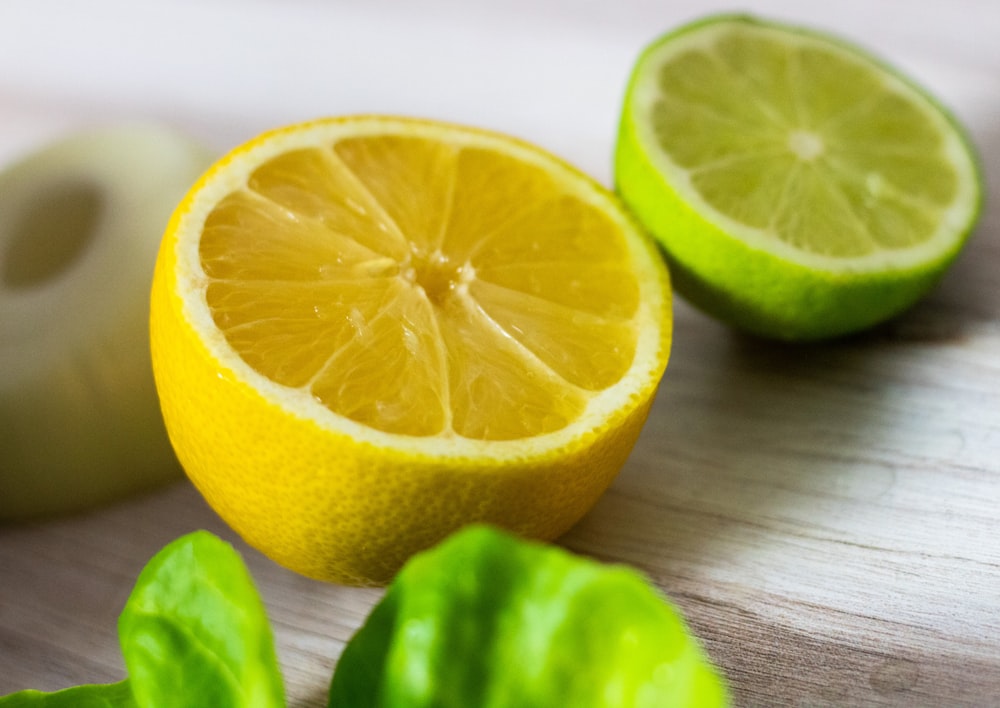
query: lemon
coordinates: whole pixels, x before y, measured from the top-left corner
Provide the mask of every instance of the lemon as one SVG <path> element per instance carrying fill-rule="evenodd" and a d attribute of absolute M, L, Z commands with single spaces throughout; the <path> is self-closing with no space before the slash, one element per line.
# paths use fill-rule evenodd
<path fill-rule="evenodd" d="M 164 430 L 151 370 L 148 332 L 149 284 L 163 231 L 178 200 L 211 162 L 210 152 L 194 139 L 170 127 L 150 122 L 95 126 L 66 134 L 24 155 L 0 172 L 0 519 L 18 519 L 69 512 L 103 503 L 183 476 Z"/>
<path fill-rule="evenodd" d="M 849 43 L 809 30 L 744 16 L 723 15 L 687 25 L 652 42 L 637 60 L 625 96 L 615 157 L 616 186 L 625 202 L 660 242 L 670 262 L 675 287 L 687 300 L 725 321 L 758 335 L 793 340 L 824 339 L 864 329 L 898 314 L 920 299 L 940 278 L 970 235 L 982 206 L 981 180 L 975 152 L 955 118 L 911 80 Z"/>
<path fill-rule="evenodd" d="M 597 501 L 630 454 L 667 363 L 672 329 L 670 279 L 656 248 L 609 191 L 545 151 L 513 138 L 463 126 L 409 118 L 350 116 L 287 126 L 260 136 L 218 161 L 179 204 L 161 246 L 153 281 L 151 331 L 154 372 L 169 436 L 188 475 L 210 504 L 246 541 L 277 562 L 309 577 L 351 584 L 385 584 L 409 557 L 472 521 L 492 523 L 525 536 L 549 540 L 564 532 Z"/>

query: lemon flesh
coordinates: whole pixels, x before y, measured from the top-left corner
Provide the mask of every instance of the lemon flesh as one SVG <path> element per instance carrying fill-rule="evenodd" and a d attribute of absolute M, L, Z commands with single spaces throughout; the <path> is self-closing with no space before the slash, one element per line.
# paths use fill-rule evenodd
<path fill-rule="evenodd" d="M 544 151 L 506 136 L 438 122 L 375 116 L 349 116 L 290 126 L 260 136 L 217 162 L 179 205 L 163 239 L 154 277 L 150 324 L 154 374 L 170 439 L 188 475 L 212 506 L 246 541 L 277 562 L 310 577 L 353 584 L 386 583 L 409 556 L 471 522 L 484 521 L 532 538 L 551 539 L 564 532 L 594 504 L 624 464 L 643 426 L 669 355 L 672 326 L 670 281 L 656 248 L 609 191 Z"/>
<path fill-rule="evenodd" d="M 789 339 L 817 339 L 856 331 L 896 315 L 925 294 L 952 261 L 972 230 L 981 206 L 981 181 L 972 148 L 954 118 L 912 82 L 855 47 L 815 32 L 741 16 L 718 16 L 684 27 L 653 42 L 637 61 L 626 96 L 616 155 L 616 179 L 621 196 L 660 241 L 675 269 L 675 286 L 689 301 L 735 325 L 763 335 Z"/>
<path fill-rule="evenodd" d="M 618 228 L 599 210 L 566 192 L 543 169 L 481 147 L 452 145 L 426 137 L 372 135 L 342 140 L 333 145 L 298 149 L 269 160 L 251 173 L 246 187 L 227 196 L 207 218 L 199 249 L 207 278 L 206 298 L 216 324 L 246 363 L 271 380 L 311 395 L 334 412 L 381 431 L 423 436 L 452 434 L 479 439 L 512 439 L 559 430 L 581 414 L 591 394 L 621 379 L 635 354 L 639 289 L 624 241 L 613 237 Z"/>

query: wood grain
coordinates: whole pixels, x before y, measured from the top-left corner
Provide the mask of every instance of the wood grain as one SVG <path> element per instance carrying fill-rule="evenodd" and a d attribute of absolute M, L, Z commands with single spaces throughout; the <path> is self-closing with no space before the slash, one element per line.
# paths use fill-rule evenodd
<path fill-rule="evenodd" d="M 779 345 L 737 335 L 678 301 L 673 357 L 643 436 L 621 475 L 591 513 L 559 542 L 577 552 L 638 567 L 675 601 L 729 680 L 738 706 L 1000 706 L 1000 540 L 1000 210 L 1000 7 L 991 0 L 813 4 L 774 0 L 749 3 L 751 10 L 843 31 L 888 55 L 941 96 L 968 127 L 980 151 L 989 187 L 987 209 L 975 237 L 936 291 L 904 317 L 863 335 L 824 345 Z M 42 4 L 0 6 L 0 154 L 9 155 L 67 126 L 125 115 L 170 119 L 224 148 L 268 126 L 324 113 L 371 109 L 438 115 L 511 130 L 556 150 L 606 181 L 621 82 L 637 48 L 658 29 L 726 5 L 709 2 L 578 4 L 472 4 L 436 0 L 407 28 L 440 49 L 441 59 L 412 55 L 413 71 L 445 72 L 433 80 L 403 73 L 416 89 L 378 72 L 363 87 L 338 72 L 358 48 L 326 45 L 327 28 L 339 23 L 358 33 L 391 28 L 344 5 L 300 2 L 283 14 L 267 3 L 240 4 L 251 37 L 279 36 L 312 57 L 331 56 L 324 79 L 344 89 L 334 98 L 296 92 L 225 32 L 234 10 L 226 3 L 204 3 L 203 31 L 187 36 L 188 64 L 174 60 L 170 46 L 120 50 L 109 39 L 83 63 L 83 34 L 49 24 Z M 324 706 L 327 683 L 344 644 L 382 593 L 320 584 L 280 569 L 237 540 L 183 480 L 157 492 L 69 518 L 0 527 L 0 695 L 26 687 L 52 690 L 79 683 L 119 680 L 125 674 L 117 647 L 116 618 L 141 567 L 162 545 L 186 532 L 204 527 L 234 542 L 245 556 L 272 616 L 292 707 Z M 534 61 L 550 56 L 529 44 L 566 27 L 556 46 L 569 60 L 554 74 L 503 64 L 497 27 L 511 33 L 532 19 L 537 23 L 517 50 Z M 72 21 L 96 35 L 121 36 L 140 11 L 105 0 L 93 5 L 119 14 L 94 17 L 77 9 Z M 197 79 L 190 67 L 213 57 L 219 77 L 247 65 L 262 74 L 257 87 Z M 165 36 L 184 36 L 184 21 L 162 7 L 153 13 Z M 468 68 L 475 63 L 505 91 L 481 91 Z M 293 56 L 274 51 L 265 60 L 290 72 L 302 69 Z M 379 0 L 370 6 L 386 12 L 410 6 Z M 551 97 L 564 84 L 587 94 Z M 449 40 L 459 26 L 470 34 Z"/>

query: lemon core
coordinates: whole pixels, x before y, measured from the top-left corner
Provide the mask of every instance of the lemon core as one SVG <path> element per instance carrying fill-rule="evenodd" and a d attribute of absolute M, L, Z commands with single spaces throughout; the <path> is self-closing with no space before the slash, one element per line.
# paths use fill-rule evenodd
<path fill-rule="evenodd" d="M 439 307 L 445 305 L 448 299 L 455 294 L 466 296 L 469 283 L 474 279 L 475 269 L 470 262 L 457 263 L 439 250 L 428 254 L 414 248 L 402 267 L 402 276 L 414 286 L 421 289 L 432 305 Z"/>

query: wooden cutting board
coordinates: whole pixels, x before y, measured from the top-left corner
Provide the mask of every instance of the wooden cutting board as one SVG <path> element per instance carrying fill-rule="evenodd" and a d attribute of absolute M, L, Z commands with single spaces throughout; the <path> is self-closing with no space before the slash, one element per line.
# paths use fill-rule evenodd
<path fill-rule="evenodd" d="M 1000 210 L 1000 192 L 993 186 L 981 227 L 951 272 L 927 300 L 893 323 L 858 337 L 824 345 L 790 346 L 743 338 L 678 302 L 673 357 L 643 436 L 617 481 L 589 515 L 559 542 L 574 551 L 638 567 L 681 607 L 694 631 L 726 674 L 740 706 L 1000 706 Z M 315 583 L 275 566 L 236 539 L 183 480 L 156 492 L 74 517 L 0 528 L 0 695 L 25 687 L 52 690 L 80 683 L 112 681 L 125 676 L 116 637 L 116 618 L 141 567 L 161 546 L 185 532 L 204 527 L 236 543 L 257 581 L 273 621 L 291 706 L 323 706 L 332 669 L 345 643 L 382 593 Z M 778 11 L 869 33 L 948 98 L 974 135 L 993 185 L 1000 165 L 1000 15 L 990 0 L 949 3 L 847 2 L 829 10 L 777 1 L 755 3 L 761 12 Z M 0 49 L 0 146 L 10 152 L 37 135 L 38 115 L 55 127 L 72 121 L 42 94 L 56 91 L 47 68 L 22 68 Z M 512 115 L 492 122 L 512 126 L 605 177 L 611 111 L 592 123 L 594 140 Z M 709 9 L 702 3 L 679 2 L 661 16 L 646 3 L 631 2 L 626 24 L 606 26 L 615 36 L 612 67 L 623 72 L 653 23 L 664 26 Z M 108 81 L 108 96 L 121 89 L 120 108 L 170 117 L 172 110 L 143 98 L 128 102 L 137 83 Z M 285 117 L 263 103 L 255 118 L 240 124 L 247 134 Z M 224 147 L 232 129 L 220 117 L 211 129 Z M 75 103 L 88 118 L 113 111 L 85 101 Z M 317 112 L 305 100 L 287 109 L 289 119 Z M 571 4 L 555 2 L 545 17 L 572 13 Z M 307 47 L 313 22 L 302 21 L 297 37 Z M 32 95 L 20 70 L 44 87 Z M 222 22 L 218 3 L 205 22 Z M 181 109 L 194 116 L 198 96 Z M 7 21 L 7 42 L 18 40 Z M 512 4 L 530 13 L 528 1 Z"/>

